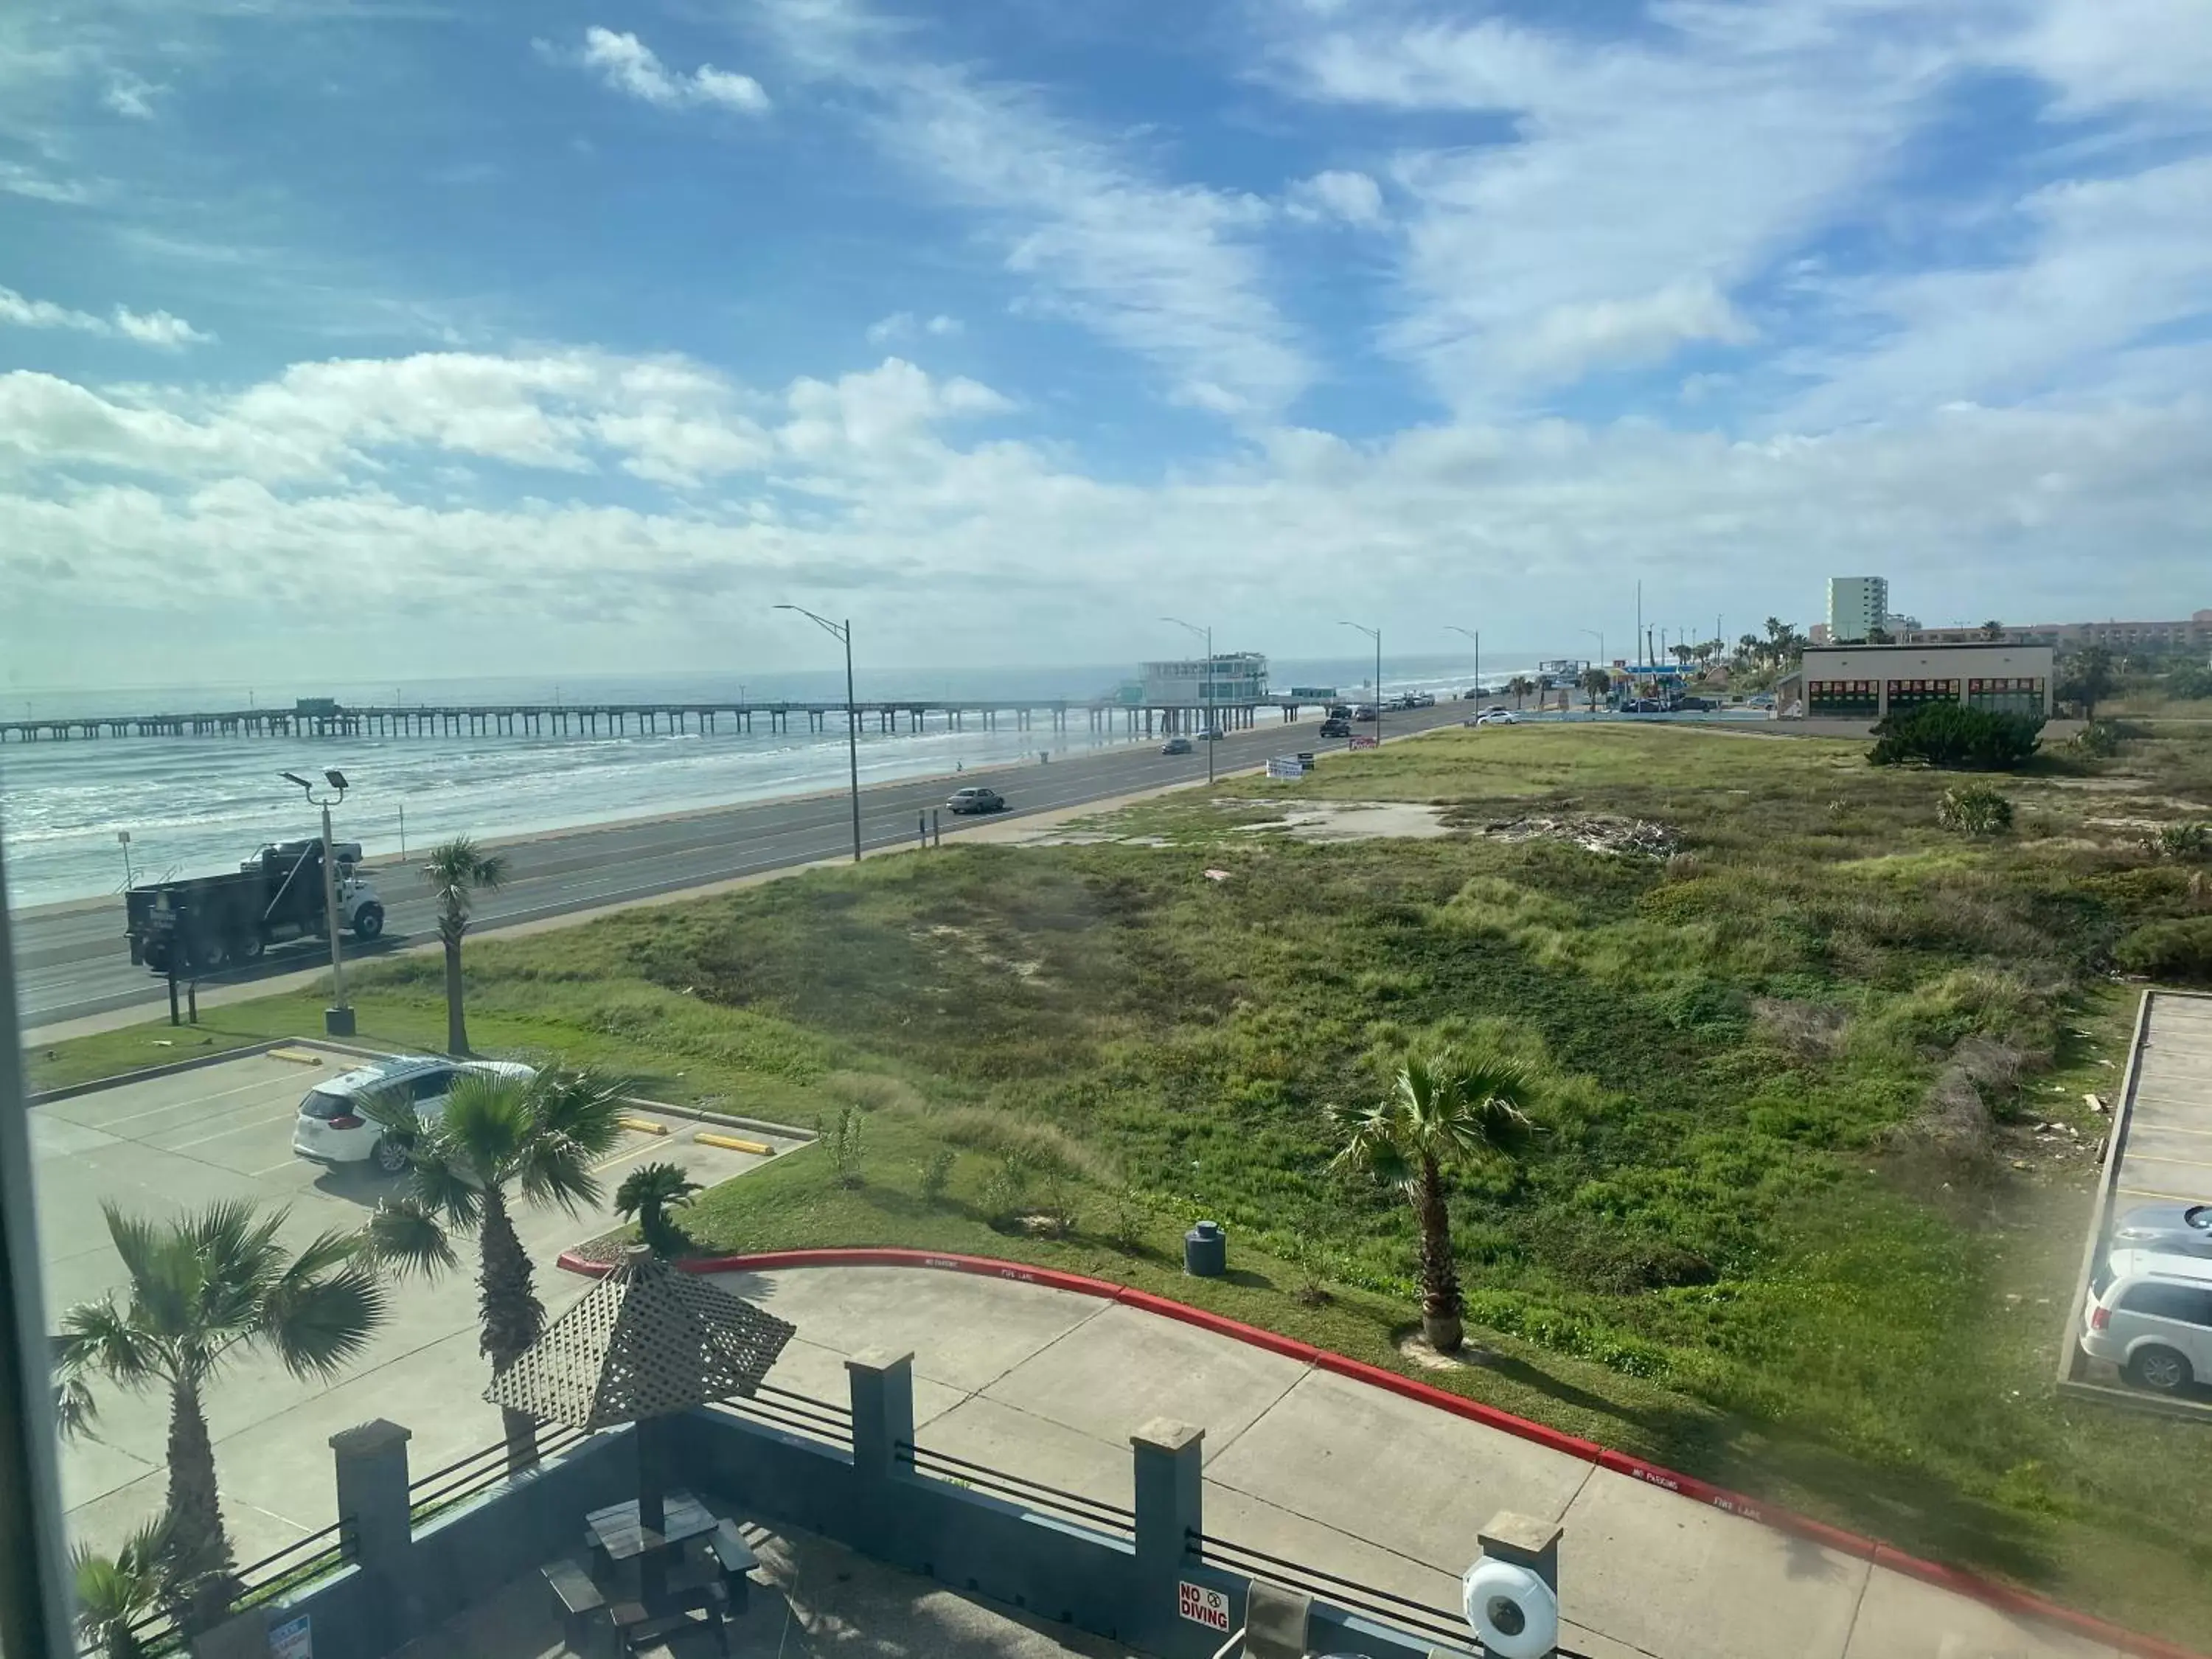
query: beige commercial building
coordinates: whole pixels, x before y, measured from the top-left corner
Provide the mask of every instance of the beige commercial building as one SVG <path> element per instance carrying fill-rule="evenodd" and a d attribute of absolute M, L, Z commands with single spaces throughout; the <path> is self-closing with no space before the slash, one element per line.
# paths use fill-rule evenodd
<path fill-rule="evenodd" d="M 2012 643 L 2041 643 L 2069 647 L 2102 645 L 2117 652 L 2150 646 L 2212 651 L 2212 609 L 2196 611 L 2190 618 L 2165 621 L 2108 621 L 2001 626 L 2001 640 Z M 1987 640 L 1987 631 L 1980 627 L 1918 629 L 1899 637 L 1912 645 L 1933 645 Z"/>
<path fill-rule="evenodd" d="M 1923 646 L 1855 645 L 1807 647 L 1797 669 L 1777 684 L 1777 713 L 1790 716 L 1874 720 L 1929 702 L 1949 702 L 1984 709 L 2048 718 L 2054 711 L 2054 652 L 2049 645 L 1990 642 Z"/>

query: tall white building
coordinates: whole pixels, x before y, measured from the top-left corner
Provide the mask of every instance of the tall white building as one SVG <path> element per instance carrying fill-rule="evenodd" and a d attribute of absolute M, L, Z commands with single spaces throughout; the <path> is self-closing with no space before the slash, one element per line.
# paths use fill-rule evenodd
<path fill-rule="evenodd" d="M 1889 614 L 1887 579 L 1879 576 L 1831 577 L 1828 581 L 1827 618 L 1831 638 L 1838 643 L 1864 641 L 1877 631 L 1885 631 Z"/>

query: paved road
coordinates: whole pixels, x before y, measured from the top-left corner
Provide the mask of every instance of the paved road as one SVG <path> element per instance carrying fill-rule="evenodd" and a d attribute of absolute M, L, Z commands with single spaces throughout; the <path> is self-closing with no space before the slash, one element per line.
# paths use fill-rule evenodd
<path fill-rule="evenodd" d="M 484 931 L 836 856 L 852 845 L 848 797 L 836 794 L 746 804 L 687 817 L 565 831 L 518 842 L 509 848 L 511 881 L 480 902 L 474 929 Z M 26 1029 L 165 1000 L 165 983 L 130 963 L 119 901 L 26 914 L 13 920 L 21 1022 Z M 1163 757 L 1152 743 L 1030 766 L 976 771 L 967 776 L 1002 789 L 1016 817 L 1205 776 L 1206 756 Z M 880 786 L 863 791 L 862 840 L 872 849 L 911 842 L 918 815 L 942 804 L 950 789 L 943 775 Z M 387 908 L 387 928 L 378 951 L 398 949 L 434 933 L 432 903 L 405 870 L 386 866 L 378 882 Z M 1249 768 L 1272 755 L 1316 747 L 1316 721 L 1285 726 L 1263 714 L 1259 727 L 1232 734 L 1217 746 L 1216 767 Z M 224 975 L 227 983 L 315 967 L 319 947 L 304 944 L 272 951 L 256 968 Z M 1459 720 L 1468 706 L 1449 703 L 1389 716 L 1385 738 Z"/>

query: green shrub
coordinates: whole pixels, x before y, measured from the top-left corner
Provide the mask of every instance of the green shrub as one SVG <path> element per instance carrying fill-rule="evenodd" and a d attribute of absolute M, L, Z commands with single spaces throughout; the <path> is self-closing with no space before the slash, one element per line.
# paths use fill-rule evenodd
<path fill-rule="evenodd" d="M 2089 721 L 2070 742 L 2069 748 L 2080 755 L 2093 758 L 2110 758 L 2118 755 L 2123 732 L 2118 723 L 2109 720 Z"/>
<path fill-rule="evenodd" d="M 926 1201 L 933 1205 L 941 1201 L 947 1189 L 956 1156 L 951 1148 L 940 1147 L 934 1152 L 921 1167 L 919 1182 L 921 1194 Z"/>
<path fill-rule="evenodd" d="M 2014 806 L 2008 797 L 1988 784 L 1975 783 L 1946 788 L 1937 803 L 1937 821 L 1942 828 L 1969 836 L 1996 836 L 2011 829 L 2014 820 Z"/>
<path fill-rule="evenodd" d="M 816 1120 L 817 1136 L 830 1156 L 837 1186 L 855 1189 L 865 1183 L 861 1168 L 863 1130 L 861 1115 L 857 1108 L 848 1104 L 833 1120 Z"/>
<path fill-rule="evenodd" d="M 2212 916 L 2148 924 L 2123 937 L 2115 950 L 2116 959 L 2124 970 L 2165 981 L 2212 983 Z"/>
<path fill-rule="evenodd" d="M 2179 700 L 2212 700 L 2212 667 L 2191 665 L 2174 669 L 2165 677 L 2165 690 L 2169 696 Z"/>
<path fill-rule="evenodd" d="M 2015 770 L 2027 763 L 2039 747 L 2042 720 L 2027 716 L 1978 709 L 1954 703 L 1936 702 L 1890 716 L 1875 728 L 1876 741 L 1868 757 L 1875 765 L 1919 764 L 1951 769 Z"/>
<path fill-rule="evenodd" d="M 2145 836 L 2147 846 L 2160 857 L 2182 861 L 2203 861 L 2212 858 L 2212 822 L 2190 821 L 2165 825 Z"/>

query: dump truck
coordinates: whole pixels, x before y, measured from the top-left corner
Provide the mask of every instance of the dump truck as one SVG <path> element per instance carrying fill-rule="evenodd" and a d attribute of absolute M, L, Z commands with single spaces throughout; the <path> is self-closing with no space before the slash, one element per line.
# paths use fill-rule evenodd
<path fill-rule="evenodd" d="M 258 960 L 270 946 L 302 939 L 326 939 L 322 842 L 319 837 L 264 846 L 233 872 L 134 885 L 125 895 L 131 960 L 158 974 L 204 974 Z M 376 939 L 384 928 L 385 911 L 374 885 L 359 870 L 362 851 L 359 842 L 341 842 L 332 848 L 339 923 L 362 942 Z"/>

